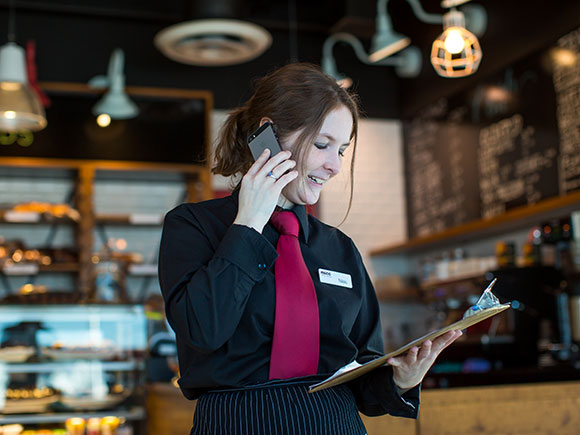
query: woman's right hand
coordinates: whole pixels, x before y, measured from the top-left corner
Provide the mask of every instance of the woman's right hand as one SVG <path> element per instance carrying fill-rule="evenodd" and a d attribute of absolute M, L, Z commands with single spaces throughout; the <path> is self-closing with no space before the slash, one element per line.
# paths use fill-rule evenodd
<path fill-rule="evenodd" d="M 270 150 L 266 149 L 259 157 L 243 177 L 240 190 L 238 212 L 234 224 L 244 225 L 252 228 L 261 233 L 274 211 L 283 188 L 298 176 L 297 170 L 290 170 L 296 166 L 295 160 L 290 160 L 291 152 L 282 150 L 270 159 Z M 273 176 L 267 176 L 271 171 Z"/>

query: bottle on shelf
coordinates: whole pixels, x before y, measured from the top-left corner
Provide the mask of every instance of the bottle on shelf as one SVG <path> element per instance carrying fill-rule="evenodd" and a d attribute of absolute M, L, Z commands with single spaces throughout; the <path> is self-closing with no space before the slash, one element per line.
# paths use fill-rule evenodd
<path fill-rule="evenodd" d="M 496 252 L 497 266 L 500 268 L 507 268 L 516 266 L 515 253 L 515 244 L 512 242 L 501 241 L 496 244 Z"/>

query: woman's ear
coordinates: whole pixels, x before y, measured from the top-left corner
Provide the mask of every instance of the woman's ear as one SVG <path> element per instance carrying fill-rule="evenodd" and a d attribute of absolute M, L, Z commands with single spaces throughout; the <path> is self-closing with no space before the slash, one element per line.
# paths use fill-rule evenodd
<path fill-rule="evenodd" d="M 268 117 L 263 117 L 260 121 L 260 125 L 258 126 L 261 126 L 267 122 L 269 122 L 273 124 L 273 121 Z"/>

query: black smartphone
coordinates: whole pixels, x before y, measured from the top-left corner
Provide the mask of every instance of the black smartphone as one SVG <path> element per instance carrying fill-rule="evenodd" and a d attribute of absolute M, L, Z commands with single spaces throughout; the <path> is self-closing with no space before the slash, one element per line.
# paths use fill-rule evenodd
<path fill-rule="evenodd" d="M 252 153 L 254 160 L 258 158 L 266 148 L 270 149 L 270 158 L 282 150 L 273 128 L 273 124 L 267 121 L 248 137 L 248 145 Z"/>

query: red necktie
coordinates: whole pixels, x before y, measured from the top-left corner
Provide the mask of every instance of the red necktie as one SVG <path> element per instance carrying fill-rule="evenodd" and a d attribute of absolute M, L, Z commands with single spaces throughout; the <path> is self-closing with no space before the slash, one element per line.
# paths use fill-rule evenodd
<path fill-rule="evenodd" d="M 278 241 L 277 250 L 279 256 L 275 263 L 276 301 L 274 332 L 270 364 L 269 379 L 285 379 L 316 374 L 318 369 L 319 349 L 319 318 L 317 298 L 312 279 L 303 259 L 298 239 L 299 223 L 293 212 L 277 212 L 272 216 L 271 221 L 281 234 Z"/>

